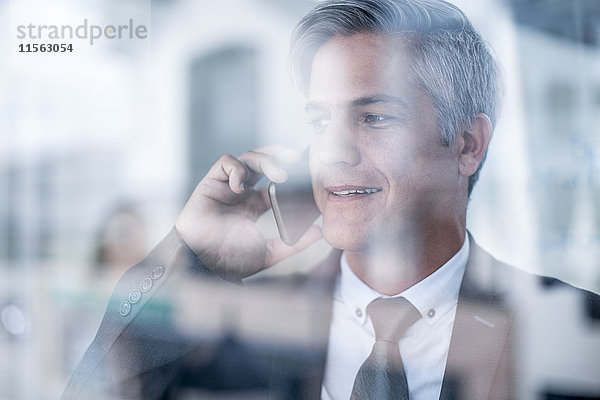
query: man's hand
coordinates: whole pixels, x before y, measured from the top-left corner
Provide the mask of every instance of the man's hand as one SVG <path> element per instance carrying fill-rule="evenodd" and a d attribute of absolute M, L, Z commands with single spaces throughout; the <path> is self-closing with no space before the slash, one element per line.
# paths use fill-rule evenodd
<path fill-rule="evenodd" d="M 278 146 L 274 146 L 246 152 L 237 158 L 230 155 L 224 155 L 213 165 L 208 173 L 199 183 L 179 216 L 175 226 L 180 236 L 196 254 L 204 265 L 215 273 L 228 280 L 237 280 L 249 276 L 278 262 L 302 250 L 322 237 L 320 227 L 312 226 L 293 247 L 285 245 L 279 237 L 268 239 L 257 228 L 256 221 L 270 206 L 266 187 L 256 190 L 252 188 L 264 174 L 272 182 L 280 183 L 286 181 L 288 174 L 278 166 L 280 161 L 300 157 L 300 152 Z"/>

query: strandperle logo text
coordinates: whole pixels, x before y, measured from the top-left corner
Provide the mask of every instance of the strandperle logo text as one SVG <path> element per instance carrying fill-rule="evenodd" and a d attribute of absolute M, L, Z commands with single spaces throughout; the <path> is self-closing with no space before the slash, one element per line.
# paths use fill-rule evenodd
<path fill-rule="evenodd" d="M 118 39 L 146 39 L 148 35 L 148 29 L 144 24 L 136 25 L 132 19 L 129 19 L 128 24 L 99 26 L 101 25 L 88 24 L 88 20 L 84 19 L 82 24 L 76 26 L 70 25 L 42 25 L 30 23 L 29 25 L 17 25 L 17 39 L 40 39 L 44 40 L 48 39 L 52 40 L 79 39 L 88 39 L 90 45 L 94 45 L 95 40 L 107 39 L 111 40 Z"/>

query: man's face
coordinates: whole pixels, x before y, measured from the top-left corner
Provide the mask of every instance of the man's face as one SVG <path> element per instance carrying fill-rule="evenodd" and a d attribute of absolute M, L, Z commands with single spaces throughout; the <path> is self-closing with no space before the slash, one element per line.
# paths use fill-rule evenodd
<path fill-rule="evenodd" d="M 348 37 L 333 37 L 319 49 L 313 61 L 308 102 L 306 108 L 308 118 L 315 131 L 311 147 L 311 170 L 315 200 L 323 216 L 323 231 L 326 240 L 334 247 L 354 251 L 366 250 L 375 243 L 409 240 L 416 234 L 427 234 L 428 229 L 443 229 L 444 223 L 460 217 L 455 214 L 461 199 L 460 190 L 457 146 L 446 147 L 442 145 L 433 105 L 428 95 L 422 90 L 411 85 L 406 78 L 408 63 L 407 56 L 398 38 L 372 34 L 359 34 Z"/>

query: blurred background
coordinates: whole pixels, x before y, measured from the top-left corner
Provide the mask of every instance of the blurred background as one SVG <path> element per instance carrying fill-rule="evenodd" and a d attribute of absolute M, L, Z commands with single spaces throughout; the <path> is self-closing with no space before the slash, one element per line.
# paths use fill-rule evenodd
<path fill-rule="evenodd" d="M 235 155 L 261 145 L 278 143 L 301 147 L 308 143 L 301 96 L 295 91 L 288 73 L 287 45 L 294 26 L 315 0 L 95 0 L 80 2 L 57 0 L 0 0 L 0 215 L 0 399 L 58 399 L 67 380 L 96 331 L 112 289 L 121 273 L 144 256 L 170 229 L 195 184 L 223 152 Z M 502 260 L 532 272 L 551 275 L 596 292 L 600 289 L 600 2 L 596 0 L 458 0 L 454 3 L 463 9 L 493 47 L 503 66 L 506 90 L 504 105 L 486 164 L 469 206 L 469 228 L 481 246 Z M 16 39 L 17 24 L 81 24 L 84 19 L 98 25 L 133 22 L 149 27 L 147 39 L 98 40 L 93 46 L 80 39 L 56 41 L 74 44 L 73 54 L 18 54 L 18 44 L 41 41 Z M 328 248 L 322 242 L 269 273 L 283 273 L 309 267 Z M 266 215 L 262 224 L 275 235 L 273 217 Z"/>

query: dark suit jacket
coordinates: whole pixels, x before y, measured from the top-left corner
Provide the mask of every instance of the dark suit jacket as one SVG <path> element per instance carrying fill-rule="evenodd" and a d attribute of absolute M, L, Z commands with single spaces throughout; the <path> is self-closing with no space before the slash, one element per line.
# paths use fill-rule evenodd
<path fill-rule="evenodd" d="M 273 279 L 256 279 L 245 284 L 226 282 L 210 272 L 173 230 L 145 259 L 125 273 L 115 289 L 98 332 L 68 384 L 62 399 L 125 398 L 155 399 L 164 398 L 181 398 L 192 393 L 209 393 L 211 398 L 229 398 L 316 399 L 320 397 L 331 314 L 333 286 L 339 271 L 340 251 L 334 251 L 310 275 Z M 461 288 L 441 395 L 441 399 L 502 399 L 521 398 L 552 399 L 599 398 L 600 392 L 600 297 L 552 279 L 536 277 L 499 262 L 477 246 L 471 237 L 470 253 Z"/>

